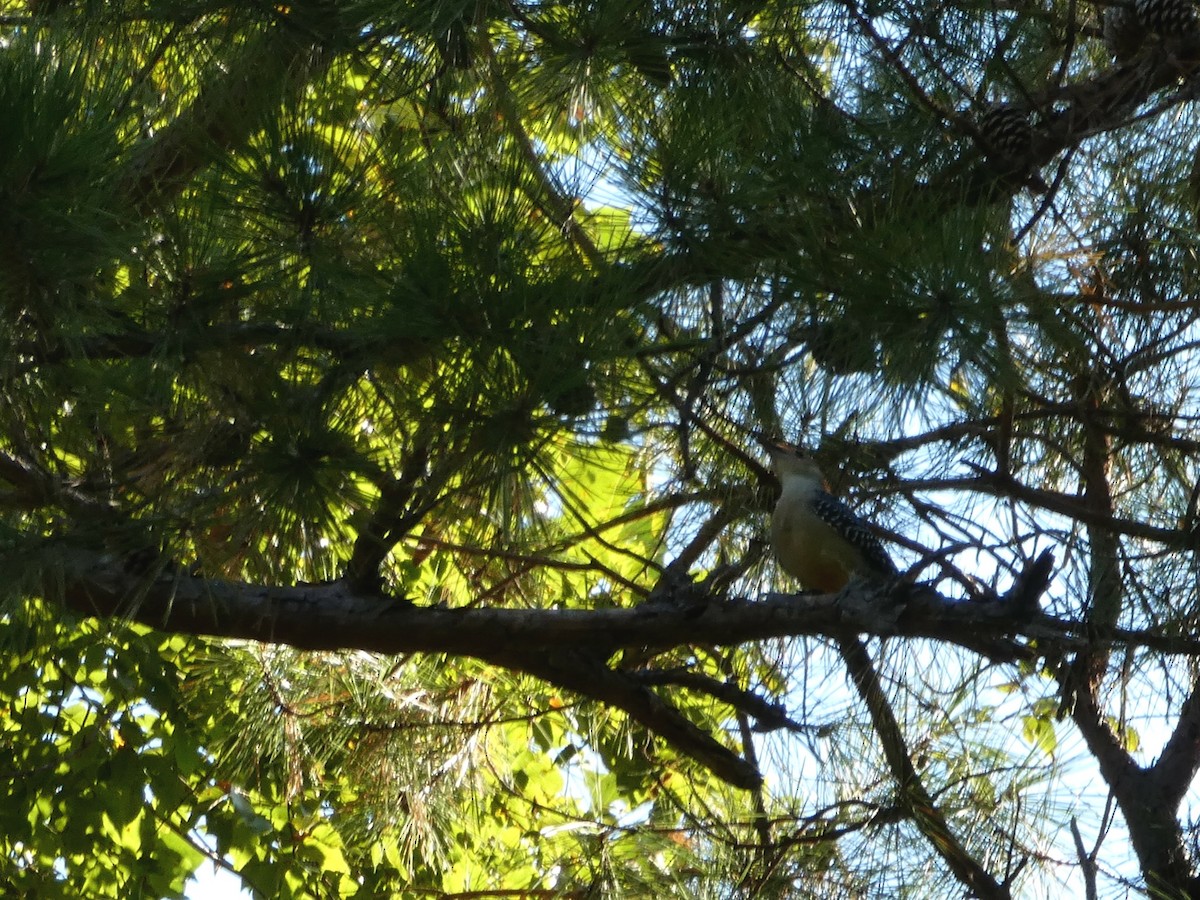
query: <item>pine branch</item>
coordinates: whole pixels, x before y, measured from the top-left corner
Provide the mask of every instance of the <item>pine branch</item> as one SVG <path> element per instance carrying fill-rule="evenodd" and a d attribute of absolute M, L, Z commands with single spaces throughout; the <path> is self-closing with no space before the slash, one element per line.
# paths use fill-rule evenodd
<path fill-rule="evenodd" d="M 261 123 L 264 115 L 278 108 L 281 97 L 294 97 L 329 60 L 329 54 L 319 52 L 316 45 L 288 27 L 278 25 L 250 38 L 233 59 L 209 67 L 192 105 L 130 155 L 121 180 L 121 193 L 132 207 L 144 208 L 160 199 L 172 197 L 203 167 L 211 163 L 221 152 L 241 145 Z"/>
<path fill-rule="evenodd" d="M 598 656 L 583 648 L 571 650 L 545 648 L 539 653 L 497 651 L 490 660 L 537 677 L 621 710 L 686 756 L 702 764 L 718 777 L 730 784 L 745 789 L 756 789 L 762 782 L 762 777 L 755 766 L 735 753 L 697 726 L 639 681 L 633 674 L 609 669 Z"/>

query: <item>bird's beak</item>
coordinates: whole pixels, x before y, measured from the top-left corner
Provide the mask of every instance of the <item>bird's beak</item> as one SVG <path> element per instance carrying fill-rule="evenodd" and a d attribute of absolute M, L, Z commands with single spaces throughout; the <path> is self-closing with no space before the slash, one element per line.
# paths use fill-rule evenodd
<path fill-rule="evenodd" d="M 790 454 L 795 452 L 794 446 L 779 438 L 771 436 L 764 432 L 758 432 L 754 436 L 758 443 L 766 450 L 773 453 L 785 453 Z"/>

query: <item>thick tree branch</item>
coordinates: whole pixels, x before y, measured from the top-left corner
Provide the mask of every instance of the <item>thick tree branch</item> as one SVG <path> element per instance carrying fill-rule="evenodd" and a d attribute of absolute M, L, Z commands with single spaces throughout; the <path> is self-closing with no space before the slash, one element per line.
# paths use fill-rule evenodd
<path fill-rule="evenodd" d="M 1158 760 L 1147 772 L 1156 792 L 1161 793 L 1165 802 L 1172 811 L 1176 811 L 1200 768 L 1200 682 L 1193 682 L 1192 691 L 1182 705 L 1178 721 Z"/>
<path fill-rule="evenodd" d="M 434 490 L 430 489 L 429 463 L 431 452 L 431 438 L 423 437 L 406 453 L 404 462 L 396 479 L 380 484 L 380 501 L 369 522 L 360 531 L 345 570 L 345 578 L 356 593 L 380 593 L 382 589 L 381 565 L 394 546 L 410 528 L 414 526 L 436 501 L 438 490 L 449 474 L 443 466 Z M 419 485 L 425 495 L 423 504 L 413 503 Z"/>
<path fill-rule="evenodd" d="M 382 653 L 439 652 L 483 657 L 498 640 L 533 649 L 548 646 L 666 649 L 690 642 L 724 646 L 779 637 L 863 633 L 937 640 L 967 649 L 999 663 L 1084 650 L 1095 637 L 1083 623 L 1041 615 L 1016 615 L 1003 598 L 990 602 L 952 602 L 927 589 L 901 584 L 886 589 L 856 581 L 839 595 L 767 593 L 754 601 L 715 598 L 701 584 L 655 594 L 657 600 L 629 608 L 592 610 L 417 607 L 402 599 L 381 603 L 378 594 L 357 594 L 345 581 L 293 586 L 260 585 L 195 576 L 172 570 L 151 581 L 117 557 L 89 550 L 63 548 L 56 552 L 43 577 L 44 593 L 84 615 L 129 618 L 151 627 L 180 633 L 285 644 L 309 650 L 358 649 Z M 1114 628 L 1105 635 L 1105 640 L 1179 656 L 1200 657 L 1200 639 L 1158 631 Z"/>
<path fill-rule="evenodd" d="M 1116 66 L 1086 80 L 1050 89 L 1028 98 L 1032 109 L 1046 111 L 1045 122 L 1034 130 L 1029 162 L 1030 171 L 1045 166 L 1063 151 L 1075 147 L 1088 136 L 1114 130 L 1129 124 L 1129 115 L 1156 92 L 1179 82 L 1182 77 L 1190 76 L 1200 64 L 1200 48 L 1194 38 L 1172 40 L 1168 46 L 1153 46 L 1126 64 Z M 1020 189 L 1024 182 L 1008 172 L 999 172 L 987 161 L 975 168 L 963 184 L 963 193 L 969 203 L 990 201 Z M 1163 105 L 1157 113 L 1188 99 L 1181 94 L 1173 103 Z M 944 191 L 946 186 L 942 184 L 934 188 Z"/>
<path fill-rule="evenodd" d="M 1200 728 L 1195 692 L 1185 703 L 1180 723 L 1160 759 L 1161 769 L 1139 767 L 1109 724 L 1100 704 L 1099 693 L 1113 644 L 1108 639 L 1118 621 L 1125 599 L 1125 587 L 1120 570 L 1119 542 L 1114 530 L 1101 524 L 1115 514 L 1109 474 L 1113 451 L 1110 437 L 1098 425 L 1097 411 L 1110 385 L 1091 376 L 1081 376 L 1076 383 L 1077 416 L 1083 425 L 1081 502 L 1091 514 L 1088 527 L 1089 589 L 1086 623 L 1097 639 L 1059 669 L 1064 699 L 1124 816 L 1135 852 L 1151 888 L 1169 895 L 1192 896 L 1197 885 L 1176 813 L 1186 787 L 1167 780 L 1187 774 L 1186 786 L 1200 761 L 1200 750 L 1194 746 Z"/>
<path fill-rule="evenodd" d="M 684 578 L 649 602 L 630 609 L 576 610 L 452 609 L 420 608 L 402 600 L 382 601 L 377 590 L 356 591 L 349 581 L 291 587 L 272 587 L 201 578 L 168 568 L 155 578 L 111 555 L 59 547 L 45 569 L 43 593 L 86 615 L 126 617 L 164 630 L 289 644 L 308 649 L 354 648 L 385 653 L 436 652 L 469 656 L 536 676 L 620 709 L 731 784 L 750 789 L 761 781 L 755 767 L 690 722 L 634 674 L 610 669 L 605 660 L 620 647 L 662 648 L 697 643 L 728 645 L 770 637 L 810 633 L 850 636 L 856 631 L 894 631 L 898 626 L 895 595 L 882 605 L 878 590 L 862 584 L 838 596 L 773 596 L 756 603 L 718 599 Z M 967 624 L 961 604 L 943 609 L 950 616 L 932 629 L 967 646 L 978 645 L 1004 659 L 1028 658 L 1032 651 L 992 626 L 980 633 Z M 929 619 L 936 602 L 925 595 L 911 597 L 918 619 Z M 764 710 L 768 728 L 781 725 L 779 710 Z M 745 695 L 728 698 L 744 706 Z"/>
<path fill-rule="evenodd" d="M 212 65 L 203 78 L 195 103 L 133 153 L 122 177 L 122 192 L 132 207 L 145 206 L 155 199 L 176 194 L 201 168 L 211 163 L 220 152 L 240 145 L 261 124 L 263 116 L 277 108 L 282 97 L 295 97 L 329 57 L 318 52 L 316 44 L 295 30 L 278 25 L 250 38 L 228 64 Z"/>
<path fill-rule="evenodd" d="M 1177 817 L 1181 786 L 1169 785 L 1151 769 L 1143 769 L 1135 763 L 1107 722 L 1092 690 L 1077 690 L 1073 699 L 1072 716 L 1122 812 L 1139 863 L 1150 887 L 1165 897 L 1194 897 L 1200 889 L 1200 880 L 1194 875 Z M 1169 762 L 1160 774 L 1173 770 L 1174 762 Z M 1078 667 L 1071 667 L 1072 674 L 1078 673 Z"/>
<path fill-rule="evenodd" d="M 45 593 L 84 615 L 125 616 L 152 627 L 183 633 L 287 644 L 305 649 L 359 649 L 383 653 L 440 652 L 492 659 L 498 646 L 536 651 L 548 647 L 589 649 L 611 653 L 624 646 L 663 649 L 693 642 L 723 646 L 785 636 L 869 633 L 928 638 L 952 643 L 999 661 L 1031 659 L 1048 649 L 1064 652 L 1087 645 L 1074 624 L 1042 616 L 1028 626 L 1004 613 L 1003 603 L 954 603 L 926 589 L 900 584 L 888 590 L 856 581 L 839 595 L 768 594 L 757 601 L 714 599 L 699 585 L 632 608 L 584 610 L 419 607 L 401 599 L 383 603 L 377 594 L 358 594 L 345 582 L 293 586 L 267 586 L 205 578 L 171 570 L 151 581 L 113 556 L 80 549 L 63 549 L 45 580 Z M 1025 631 L 1038 636 L 1037 652 L 1013 635 Z M 1200 641 L 1178 647 L 1179 651 L 1200 653 Z"/>

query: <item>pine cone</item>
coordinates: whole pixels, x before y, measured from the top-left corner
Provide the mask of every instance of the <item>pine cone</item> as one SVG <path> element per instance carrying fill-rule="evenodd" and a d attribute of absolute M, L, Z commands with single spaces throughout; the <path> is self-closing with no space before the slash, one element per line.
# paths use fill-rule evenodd
<path fill-rule="evenodd" d="M 1197 30 L 1197 20 L 1195 6 L 1193 0 L 1135 0 L 1134 13 L 1138 21 L 1146 29 L 1163 36 L 1174 36 L 1192 34 Z"/>
<path fill-rule="evenodd" d="M 1023 184 L 1035 193 L 1045 193 L 1049 187 L 1035 170 L 1032 160 L 1033 130 L 1028 113 L 1019 107 L 1000 104 L 991 107 L 981 116 L 978 122 L 980 143 L 992 169 L 996 175 L 1006 180 L 1015 180 Z"/>
<path fill-rule="evenodd" d="M 1106 9 L 1103 15 L 1103 38 L 1106 46 L 1117 62 L 1125 62 L 1135 56 L 1145 40 L 1147 30 L 1133 10 L 1123 6 L 1113 6 Z"/>
<path fill-rule="evenodd" d="M 978 124 L 985 152 L 988 156 L 1004 161 L 1018 161 L 1029 154 L 1032 144 L 1033 133 L 1028 114 L 1022 110 L 1009 105 L 998 105 L 992 107 L 983 114 Z"/>

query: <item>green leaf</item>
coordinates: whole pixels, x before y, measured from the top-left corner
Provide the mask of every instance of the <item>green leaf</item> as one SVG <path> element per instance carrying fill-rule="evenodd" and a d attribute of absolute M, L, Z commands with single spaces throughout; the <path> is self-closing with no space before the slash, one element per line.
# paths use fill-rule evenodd
<path fill-rule="evenodd" d="M 1052 755 L 1057 747 L 1057 737 L 1052 719 L 1043 716 L 1032 715 L 1022 717 L 1022 735 L 1026 741 L 1039 749 L 1047 755 Z"/>

